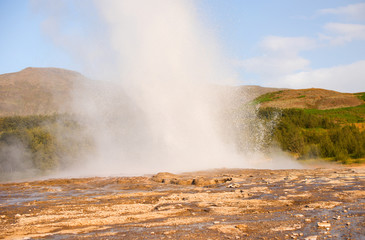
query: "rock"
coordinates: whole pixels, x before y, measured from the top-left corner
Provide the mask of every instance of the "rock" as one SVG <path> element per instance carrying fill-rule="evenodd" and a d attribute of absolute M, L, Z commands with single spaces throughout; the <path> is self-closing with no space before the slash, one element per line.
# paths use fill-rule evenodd
<path fill-rule="evenodd" d="M 232 179 L 231 177 L 213 178 L 197 177 L 193 179 L 192 179 L 191 183 L 192 185 L 201 186 L 206 186 L 220 184 L 224 183 L 228 181 L 231 181 Z"/>
<path fill-rule="evenodd" d="M 302 214 L 296 214 L 295 217 L 300 218 L 304 217 L 304 215 Z"/>
<path fill-rule="evenodd" d="M 176 230 L 169 230 L 171 231 L 167 231 L 163 232 L 164 235 L 168 235 L 172 234 L 176 232 Z"/>
<path fill-rule="evenodd" d="M 331 224 L 326 221 L 321 221 L 323 222 L 317 222 L 317 226 L 320 228 L 330 228 L 331 226 Z"/>
<path fill-rule="evenodd" d="M 159 173 L 153 176 L 152 179 L 153 181 L 161 183 L 171 183 L 171 179 L 174 183 L 174 181 L 177 181 L 177 175 L 170 173 L 166 172 L 163 172 Z"/>
<path fill-rule="evenodd" d="M 305 222 L 310 223 L 311 221 L 312 220 L 308 218 L 304 220 Z"/>
<path fill-rule="evenodd" d="M 235 226 L 236 228 L 242 231 L 246 231 L 248 227 L 247 225 L 243 224 L 239 224 Z"/>
<path fill-rule="evenodd" d="M 217 221 L 214 221 L 213 224 L 219 224 L 221 222 Z"/>
<path fill-rule="evenodd" d="M 232 183 L 234 184 L 230 184 L 226 187 L 229 188 L 236 188 L 240 187 L 240 185 L 236 183 Z"/>
<path fill-rule="evenodd" d="M 331 209 L 341 204 L 341 202 L 331 201 L 317 201 L 319 202 L 312 203 L 306 206 L 307 208 L 311 208 L 315 209 L 313 208 L 326 209 Z"/>
<path fill-rule="evenodd" d="M 201 186 L 210 185 L 210 181 L 205 179 L 204 177 L 196 177 L 198 178 L 194 178 L 192 181 L 192 185 Z"/>
<path fill-rule="evenodd" d="M 177 182 L 178 185 L 192 185 L 192 181 L 194 180 L 191 179 L 178 179 Z"/>
<path fill-rule="evenodd" d="M 306 240 L 317 240 L 318 236 L 316 235 L 312 235 L 314 236 L 309 236 L 303 239 Z"/>
<path fill-rule="evenodd" d="M 352 224 L 349 222 L 346 223 L 347 227 L 348 226 Z"/>
<path fill-rule="evenodd" d="M 342 218 L 339 216 L 335 217 L 333 217 L 333 219 L 338 220 L 340 220 Z"/>
<path fill-rule="evenodd" d="M 218 179 L 210 179 L 212 180 L 207 180 L 206 183 L 206 185 L 213 185 L 218 184 L 220 183 L 216 180 Z"/>
<path fill-rule="evenodd" d="M 15 216 L 16 218 L 20 218 L 22 216 L 20 214 L 16 214 Z"/>
<path fill-rule="evenodd" d="M 282 226 L 270 229 L 272 230 L 270 231 L 293 231 L 301 228 L 302 226 L 299 224 L 295 224 L 292 226 Z"/>
<path fill-rule="evenodd" d="M 237 189 L 236 188 L 235 193 L 240 195 L 240 197 L 247 198 L 251 195 L 250 194 L 246 192 L 243 192 L 245 191 L 241 189 Z"/>
<path fill-rule="evenodd" d="M 216 230 L 222 233 L 229 234 L 241 234 L 241 230 L 240 230 L 234 226 L 230 225 L 214 225 L 210 227 L 209 228 L 209 229 Z"/>
<path fill-rule="evenodd" d="M 170 179 L 166 179 L 164 182 L 166 181 L 166 183 L 173 184 L 179 184 L 180 180 L 176 178 L 172 178 Z"/>
<path fill-rule="evenodd" d="M 232 181 L 232 177 L 227 176 L 225 177 L 224 177 L 220 179 L 219 180 L 220 183 L 224 183 L 228 181 Z"/>
<path fill-rule="evenodd" d="M 296 232 L 292 233 L 292 235 L 290 237 L 293 239 L 297 239 L 299 235 L 299 233 L 294 233 Z"/>
<path fill-rule="evenodd" d="M 154 208 L 155 210 L 160 211 L 165 211 L 175 209 L 180 207 L 178 205 L 168 204 L 162 204 L 164 205 L 159 205 Z"/>

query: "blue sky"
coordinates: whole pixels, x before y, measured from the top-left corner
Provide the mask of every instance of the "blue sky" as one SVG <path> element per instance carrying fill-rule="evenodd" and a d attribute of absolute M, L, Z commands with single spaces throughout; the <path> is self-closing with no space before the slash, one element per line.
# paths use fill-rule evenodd
<path fill-rule="evenodd" d="M 276 1 L 268 0 L 249 1 L 239 0 L 204 0 L 195 2 L 197 12 L 207 28 L 214 33 L 229 62 L 237 73 L 237 78 L 244 84 L 250 84 L 279 87 L 300 88 L 319 87 L 348 92 L 354 92 L 365 91 L 365 1 L 339 0 L 304 1 L 294 0 L 280 0 Z M 83 72 L 76 58 L 70 55 L 45 32 L 45 15 L 34 7 L 42 8 L 42 4 L 56 4 L 57 1 L 0 0 L 0 73 L 5 73 L 18 71 L 29 66 L 38 67 L 61 67 Z M 66 20 L 67 26 L 55 26 L 52 30 L 68 31 L 77 34 L 86 18 L 92 21 L 93 17 L 92 7 L 82 13 L 76 12 L 68 16 Z"/>

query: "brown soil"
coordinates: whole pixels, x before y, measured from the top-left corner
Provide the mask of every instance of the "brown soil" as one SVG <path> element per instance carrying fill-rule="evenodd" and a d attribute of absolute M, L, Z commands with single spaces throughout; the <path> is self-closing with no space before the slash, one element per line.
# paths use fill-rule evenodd
<path fill-rule="evenodd" d="M 298 108 L 321 109 L 328 109 L 348 107 L 358 106 L 365 103 L 361 100 L 358 97 L 351 93 L 343 93 L 322 89 L 310 88 L 312 89 L 288 90 L 276 92 L 274 94 L 271 101 L 262 102 L 261 107 L 291 108 Z"/>
<path fill-rule="evenodd" d="M 130 177 L 63 179 L 17 183 L 0 184 L 0 238 L 11 239 L 230 239 L 365 239 L 365 168 L 339 168 L 334 169 L 268 170 L 259 170 L 239 169 L 189 173 L 177 175 L 169 173 L 161 173 L 151 177 Z"/>

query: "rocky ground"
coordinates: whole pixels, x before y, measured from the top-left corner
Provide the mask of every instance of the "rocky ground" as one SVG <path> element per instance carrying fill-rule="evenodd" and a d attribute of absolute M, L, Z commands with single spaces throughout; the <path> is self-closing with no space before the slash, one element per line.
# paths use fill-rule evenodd
<path fill-rule="evenodd" d="M 0 183 L 0 238 L 7 239 L 161 239 L 365 239 L 365 168 L 342 168 L 335 169 L 267 170 L 232 169 L 174 175 L 169 173 L 160 173 L 151 177 L 125 177 L 70 179 L 61 179 L 16 183 Z"/>

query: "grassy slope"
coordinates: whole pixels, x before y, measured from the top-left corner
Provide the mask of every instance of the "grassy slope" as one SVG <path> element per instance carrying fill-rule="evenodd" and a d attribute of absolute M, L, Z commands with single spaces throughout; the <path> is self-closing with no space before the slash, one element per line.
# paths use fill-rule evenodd
<path fill-rule="evenodd" d="M 275 91 L 277 92 L 272 92 L 264 94 L 256 98 L 254 101 L 255 104 L 260 104 L 266 102 L 272 101 L 276 99 L 278 99 L 281 97 L 278 95 L 284 91 Z"/>
<path fill-rule="evenodd" d="M 364 123 L 365 121 L 365 93 L 356 93 L 353 95 L 357 96 L 360 100 L 364 101 L 364 104 L 358 106 L 341 108 L 328 109 L 324 110 L 312 109 L 305 109 L 304 111 L 308 113 L 313 114 L 317 116 L 327 117 L 335 121 L 336 122 L 343 124 Z"/>
<path fill-rule="evenodd" d="M 336 127 L 340 132 L 345 131 L 343 127 L 347 126 L 351 127 L 354 126 L 362 132 L 365 130 L 365 93 L 355 93 L 354 96 L 363 101 L 362 105 L 347 107 L 343 107 L 323 110 L 310 108 L 298 109 L 298 114 L 305 115 L 310 118 L 317 119 L 327 119 L 334 125 L 330 128 L 325 128 L 322 126 L 298 126 L 301 124 L 294 123 L 297 128 L 297 132 L 293 135 L 301 135 L 299 136 L 303 141 L 303 151 L 311 151 L 313 148 L 319 150 L 321 149 L 321 138 L 325 136 L 333 136 Z M 267 102 L 273 102 L 276 100 L 281 98 L 282 91 L 278 91 L 262 95 L 254 100 L 254 103 L 259 104 Z M 351 154 L 340 161 L 343 163 L 361 163 L 365 162 L 365 157 L 355 158 Z M 332 139 L 333 146 L 336 148 L 342 146 L 341 140 Z M 284 116 L 277 125 L 279 125 L 285 122 L 291 122 L 289 117 L 289 119 Z M 337 161 L 338 157 L 321 157 L 330 161 Z M 285 149 L 286 143 L 283 141 L 290 141 L 284 138 L 280 144 Z M 304 95 L 295 96 L 296 99 L 302 99 L 308 96 Z M 282 134 L 285 130 L 278 128 L 276 134 Z M 310 158 L 306 152 L 301 155 L 302 158 Z M 355 134 L 350 131 L 349 135 Z M 295 114 L 290 117 L 295 118 Z M 317 137 L 317 140 L 312 139 Z M 358 140 L 354 142 L 360 141 Z"/>
<path fill-rule="evenodd" d="M 316 115 L 316 116 L 327 117 L 333 120 L 338 123 L 345 124 L 361 123 L 365 123 L 365 91 L 360 93 L 355 93 L 352 95 L 356 97 L 364 103 L 358 106 L 344 107 L 334 107 L 330 109 L 319 109 L 307 107 L 302 109 L 304 109 L 305 112 Z M 271 102 L 274 103 L 280 100 L 284 97 L 283 94 L 284 91 L 275 91 L 277 92 L 272 92 L 264 94 L 260 96 L 253 100 L 253 103 L 258 104 L 263 104 L 260 106 L 267 107 L 263 103 Z M 306 98 L 312 97 L 307 95 L 303 95 L 299 92 L 295 95 L 293 94 L 291 98 L 296 101 L 299 99 L 304 101 L 305 97 Z M 301 90 L 286 90 L 286 92 L 293 91 L 299 91 Z M 303 108 L 301 106 L 295 107 L 293 108 Z M 276 107 L 281 108 L 280 105 Z"/>
<path fill-rule="evenodd" d="M 290 89 L 279 91 L 267 93 L 262 95 L 258 97 L 254 100 L 255 103 L 259 103 L 262 107 L 271 107 L 284 109 L 287 108 L 317 109 L 321 110 L 328 109 L 340 108 L 353 107 L 363 104 L 363 100 L 364 96 L 360 93 L 360 94 L 343 93 L 324 89 L 318 89 L 313 88 L 309 89 L 300 89 L 296 90 Z"/>
<path fill-rule="evenodd" d="M 351 107 L 341 108 L 324 110 L 312 109 L 305 109 L 304 111 L 314 115 L 328 117 L 340 123 L 345 124 L 357 123 L 361 123 L 365 122 L 365 104 L 362 105 L 353 107 Z"/>

